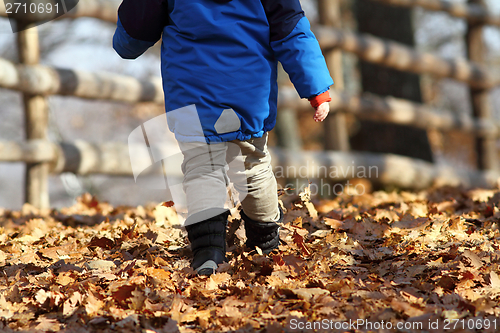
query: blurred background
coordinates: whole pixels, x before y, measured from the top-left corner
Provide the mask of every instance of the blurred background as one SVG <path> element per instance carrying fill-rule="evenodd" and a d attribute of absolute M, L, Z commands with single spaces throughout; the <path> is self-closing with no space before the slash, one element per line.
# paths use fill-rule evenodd
<path fill-rule="evenodd" d="M 442 166 L 466 170 L 477 168 L 496 171 L 495 166 L 478 162 L 478 149 L 489 149 L 470 131 L 434 128 L 425 124 L 418 127 L 377 121 L 347 112 L 326 125 L 314 123 L 312 119 L 313 109 L 293 113 L 287 103 L 279 114 L 278 127 L 271 136 L 271 145 L 297 151 L 301 150 L 316 151 L 330 150 L 345 151 L 362 151 L 403 155 Z M 500 26 L 479 24 L 480 41 L 473 47 L 481 49 L 481 55 L 474 57 L 470 50 L 470 33 L 477 25 L 443 11 L 431 10 L 419 6 L 407 7 L 404 3 L 418 3 L 423 1 L 394 1 L 358 0 L 336 0 L 330 1 L 300 0 L 315 32 L 327 26 L 346 32 L 368 34 L 384 40 L 391 40 L 422 52 L 427 52 L 445 59 L 473 59 L 494 74 L 500 69 Z M 390 96 L 421 104 L 452 119 L 470 119 L 480 106 L 474 106 L 474 98 L 483 98 L 487 95 L 490 115 L 487 122 L 496 123 L 500 117 L 500 87 L 493 85 L 486 90 L 480 84 L 471 90 L 469 82 L 452 77 L 460 74 L 460 67 L 455 68 L 455 73 L 439 77 L 430 73 L 410 73 L 360 60 L 371 55 L 361 55 L 369 46 L 369 41 L 358 40 L 358 49 L 349 51 L 350 45 L 324 50 L 338 90 L 346 96 Z M 131 76 L 141 80 L 147 80 L 160 75 L 159 43 L 135 61 L 122 60 L 112 49 L 113 23 L 90 17 L 80 17 L 76 19 L 65 18 L 39 25 L 40 64 L 54 67 L 96 72 L 108 72 Z M 112 141 L 126 144 L 129 133 L 144 122 L 164 112 L 163 107 L 157 103 L 143 103 L 135 104 L 50 95 L 46 97 L 48 104 L 48 140 L 56 142 L 71 142 L 79 140 L 101 143 Z M 78 195 L 88 192 L 115 205 L 123 204 L 136 205 L 152 201 L 164 201 L 160 192 L 148 191 L 137 187 L 132 176 L 78 175 L 66 172 L 49 177 L 50 207 L 70 206 Z M 0 88 L 0 140 L 21 142 L 26 139 L 22 92 Z M 0 207 L 19 209 L 24 203 L 25 164 L 16 162 L 0 163 Z M 17 42 L 7 17 L 0 17 L 0 57 L 14 63 L 19 63 Z M 485 0 L 484 4 L 492 17 L 500 17 L 500 0 Z M 318 40 L 328 42 L 336 38 L 318 32 Z M 441 3 L 468 4 L 465 0 L 436 1 L 436 5 Z M 291 88 L 285 73 L 279 78 L 283 87 Z M 390 52 L 387 43 L 385 53 L 393 54 L 397 63 L 399 54 Z M 498 149 L 496 138 L 488 143 Z M 351 102 L 339 102 L 345 109 L 357 109 L 343 105 Z M 98 2 L 111 2 L 117 6 L 120 2 L 103 0 Z M 342 35 L 344 43 L 350 35 Z M 0 77 L 8 74 L 0 70 Z M 87 1 L 80 0 L 79 7 Z M 364 110 L 369 109 L 365 102 Z"/>

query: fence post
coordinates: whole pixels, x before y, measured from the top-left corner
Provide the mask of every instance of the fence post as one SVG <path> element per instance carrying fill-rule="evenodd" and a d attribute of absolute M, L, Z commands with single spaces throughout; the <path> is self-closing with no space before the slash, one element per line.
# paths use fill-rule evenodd
<path fill-rule="evenodd" d="M 325 121 L 324 128 L 324 146 L 325 150 L 330 150 L 349 151 L 349 138 L 347 130 L 346 117 L 344 114 L 336 112 L 329 115 Z M 320 24 L 334 28 L 341 28 L 340 0 L 318 0 L 318 11 Z M 338 49 L 334 49 L 325 54 L 325 58 L 334 82 L 335 89 L 340 90 L 344 90 L 344 85 L 342 63 L 342 52 Z"/>
<path fill-rule="evenodd" d="M 293 151 L 298 151 L 302 149 L 302 140 L 300 134 L 300 128 L 296 108 L 287 107 L 280 108 L 277 117 L 275 130 L 278 146 Z M 291 84 L 290 80 L 281 65 L 278 68 L 278 83 L 280 87 Z"/>
<path fill-rule="evenodd" d="M 485 53 L 486 49 L 483 37 L 484 26 L 484 22 L 473 22 L 469 21 L 466 37 L 467 45 L 467 50 L 469 59 L 479 64 L 485 64 Z M 497 160 L 496 137 L 487 137 L 478 135 L 476 138 L 477 167 L 482 170 L 497 170 L 498 166 Z M 473 112 L 474 117 L 487 122 L 492 120 L 492 106 L 489 89 L 483 89 L 471 88 L 470 93 Z M 484 0 L 468 0 L 468 4 L 474 4 L 486 7 Z"/>
<path fill-rule="evenodd" d="M 40 139 L 47 139 L 48 111 L 48 107 L 47 102 L 44 96 L 23 93 L 23 99 L 25 122 L 25 136 L 27 140 Z M 48 189 L 48 183 L 49 165 L 46 163 L 37 163 L 33 164 L 26 164 L 24 194 L 24 201 L 38 208 L 50 208 Z M 17 36 L 18 57 L 21 64 L 34 65 L 39 63 L 40 55 L 38 29 L 34 26 L 29 26 L 23 22 L 17 21 L 19 29 Z"/>

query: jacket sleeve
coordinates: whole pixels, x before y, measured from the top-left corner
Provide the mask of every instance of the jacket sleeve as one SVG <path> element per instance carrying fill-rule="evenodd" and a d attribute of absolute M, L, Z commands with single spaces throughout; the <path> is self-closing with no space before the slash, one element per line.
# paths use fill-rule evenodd
<path fill-rule="evenodd" d="M 117 27 L 113 39 L 113 47 L 118 54 L 123 58 L 128 59 L 134 59 L 143 54 L 147 49 L 155 44 L 161 37 L 163 29 L 168 23 L 168 9 L 166 0 L 123 0 L 118 10 L 118 18 Z"/>
<path fill-rule="evenodd" d="M 300 4 L 299 0 L 261 0 L 268 20 L 271 32 L 271 46 L 278 61 L 282 63 L 283 67 L 289 76 L 301 98 L 310 98 L 320 94 L 328 90 L 333 83 L 327 67 L 318 42 L 311 30 L 309 22 L 305 16 Z"/>

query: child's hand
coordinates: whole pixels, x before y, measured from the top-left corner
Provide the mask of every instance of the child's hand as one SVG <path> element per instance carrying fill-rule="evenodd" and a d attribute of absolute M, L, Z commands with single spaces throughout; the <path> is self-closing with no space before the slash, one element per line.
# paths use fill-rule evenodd
<path fill-rule="evenodd" d="M 315 114 L 313 118 L 316 122 L 322 122 L 327 116 L 330 110 L 329 106 L 329 102 L 332 100 L 328 91 L 327 91 L 323 93 L 309 98 L 309 101 L 312 107 L 316 110 Z"/>
<path fill-rule="evenodd" d="M 324 102 L 316 108 L 316 111 L 313 118 L 316 122 L 321 122 L 324 120 L 325 120 L 329 113 L 330 109 L 329 104 L 328 102 Z"/>

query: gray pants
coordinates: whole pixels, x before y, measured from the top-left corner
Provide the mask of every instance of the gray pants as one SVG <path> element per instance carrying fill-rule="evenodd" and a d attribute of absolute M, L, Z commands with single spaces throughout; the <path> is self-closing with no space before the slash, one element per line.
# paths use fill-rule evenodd
<path fill-rule="evenodd" d="M 192 224 L 214 216 L 223 211 L 227 198 L 227 187 L 231 181 L 239 194 L 243 210 L 247 216 L 253 220 L 261 222 L 276 222 L 280 216 L 278 205 L 277 184 L 271 166 L 271 157 L 267 148 L 267 132 L 263 137 L 242 141 L 237 140 L 229 142 L 212 144 L 198 143 L 178 143 L 185 158 L 182 165 L 184 176 L 183 186 L 186 193 L 188 212 L 188 218 L 185 225 Z"/>

